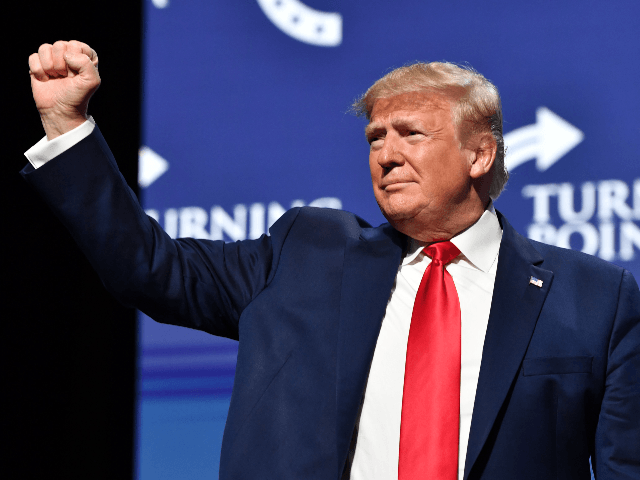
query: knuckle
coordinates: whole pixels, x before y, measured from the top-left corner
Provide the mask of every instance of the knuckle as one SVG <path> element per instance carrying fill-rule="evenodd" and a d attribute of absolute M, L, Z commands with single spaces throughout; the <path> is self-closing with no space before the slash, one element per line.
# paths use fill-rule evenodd
<path fill-rule="evenodd" d="M 53 45 L 45 43 L 39 46 L 38 53 L 43 54 L 41 53 L 45 53 L 51 50 L 52 46 Z"/>
<path fill-rule="evenodd" d="M 64 49 L 66 46 L 67 42 L 58 40 L 53 44 L 53 48 L 55 49 Z"/>
<path fill-rule="evenodd" d="M 75 53 L 80 53 L 82 49 L 81 44 L 81 43 L 75 40 L 70 40 L 72 41 L 69 41 L 67 46 L 67 50 L 72 52 Z"/>
<path fill-rule="evenodd" d="M 37 58 L 30 58 L 29 61 L 29 66 L 30 70 L 34 73 L 38 73 L 42 72 L 42 67 L 40 63 Z"/>

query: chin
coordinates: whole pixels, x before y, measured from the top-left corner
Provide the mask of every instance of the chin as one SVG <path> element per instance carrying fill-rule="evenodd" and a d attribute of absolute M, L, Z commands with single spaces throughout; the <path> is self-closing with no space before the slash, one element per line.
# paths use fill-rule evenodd
<path fill-rule="evenodd" d="M 410 221 L 417 215 L 417 211 L 414 211 L 414 209 L 400 208 L 395 208 L 388 206 L 383 207 L 382 205 L 378 204 L 381 211 L 383 215 L 387 220 L 387 221 L 393 225 L 400 225 L 406 223 L 404 222 Z"/>

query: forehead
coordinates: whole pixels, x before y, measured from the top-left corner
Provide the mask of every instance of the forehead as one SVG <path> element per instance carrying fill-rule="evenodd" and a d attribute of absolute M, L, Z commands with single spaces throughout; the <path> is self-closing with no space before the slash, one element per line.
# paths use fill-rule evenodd
<path fill-rule="evenodd" d="M 389 97 L 376 99 L 371 112 L 370 124 L 383 122 L 402 117 L 413 117 L 422 119 L 439 120 L 451 120 L 451 103 L 447 98 L 439 94 L 423 92 L 411 92 Z"/>

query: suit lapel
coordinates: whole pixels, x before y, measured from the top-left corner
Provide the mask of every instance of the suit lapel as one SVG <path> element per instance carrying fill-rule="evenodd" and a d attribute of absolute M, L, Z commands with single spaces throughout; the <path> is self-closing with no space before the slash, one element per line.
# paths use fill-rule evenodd
<path fill-rule="evenodd" d="M 359 238 L 348 238 L 345 250 L 340 309 L 340 321 L 337 354 L 337 390 L 336 394 L 337 410 L 337 452 L 340 463 L 339 467 L 341 473 L 348 449 L 381 324 L 390 294 L 402 257 L 402 251 L 405 244 L 405 237 L 386 224 L 378 228 L 362 230 Z"/>
<path fill-rule="evenodd" d="M 552 282 L 553 272 L 538 267 L 544 260 L 527 240 L 516 232 L 502 215 L 498 213 L 503 232 L 499 255 L 491 309 L 484 345 L 465 465 L 464 479 L 468 478 L 469 474 L 485 443 L 516 376 L 527 349 L 539 315 Z M 542 287 L 530 283 L 531 276 L 542 281 Z"/>

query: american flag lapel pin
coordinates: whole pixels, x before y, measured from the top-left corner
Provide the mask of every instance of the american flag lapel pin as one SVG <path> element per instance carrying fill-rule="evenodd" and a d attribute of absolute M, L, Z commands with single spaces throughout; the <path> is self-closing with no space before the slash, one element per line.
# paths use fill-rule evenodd
<path fill-rule="evenodd" d="M 543 284 L 543 281 L 532 276 L 531 275 L 529 283 L 541 288 Z"/>

